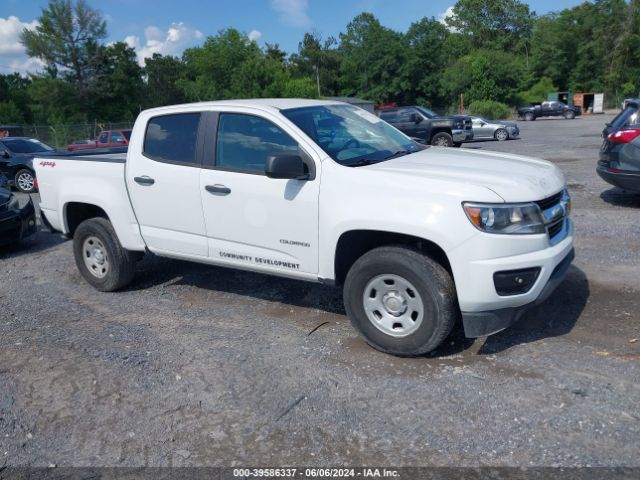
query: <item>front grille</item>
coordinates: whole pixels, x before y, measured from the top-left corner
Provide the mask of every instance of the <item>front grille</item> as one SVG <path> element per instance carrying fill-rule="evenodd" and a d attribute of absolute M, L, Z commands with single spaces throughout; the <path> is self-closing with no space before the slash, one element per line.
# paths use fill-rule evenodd
<path fill-rule="evenodd" d="M 547 227 L 549 236 L 552 240 L 557 234 L 559 234 L 562 229 L 564 223 L 564 219 L 560 221 L 559 221 L 554 224 Z"/>
<path fill-rule="evenodd" d="M 537 203 L 541 210 L 546 210 L 554 206 L 559 203 L 562 197 L 563 193 L 562 191 L 552 196 L 536 202 L 534 203 Z"/>
<path fill-rule="evenodd" d="M 555 244 L 565 238 L 567 233 L 565 227 L 567 220 L 569 197 L 567 192 L 563 190 L 552 196 L 536 202 L 540 208 L 542 212 L 549 238 L 551 244 Z"/>

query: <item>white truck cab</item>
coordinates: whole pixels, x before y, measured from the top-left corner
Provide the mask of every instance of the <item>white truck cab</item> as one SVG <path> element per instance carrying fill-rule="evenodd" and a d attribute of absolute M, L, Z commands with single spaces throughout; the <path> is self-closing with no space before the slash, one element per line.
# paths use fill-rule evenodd
<path fill-rule="evenodd" d="M 570 202 L 561 171 L 550 162 L 513 155 L 421 146 L 373 114 L 341 102 L 294 99 L 262 99 L 197 103 L 144 110 L 135 122 L 127 154 L 73 155 L 35 158 L 43 220 L 51 229 L 73 237 L 75 261 L 84 278 L 97 289 L 109 292 L 123 287 L 133 280 L 136 259 L 147 253 L 343 286 L 346 311 L 355 327 L 372 346 L 388 353 L 419 356 L 438 347 L 461 316 L 467 336 L 489 335 L 512 325 L 530 306 L 545 299 L 561 281 L 573 258 L 573 228 L 569 218 Z"/>

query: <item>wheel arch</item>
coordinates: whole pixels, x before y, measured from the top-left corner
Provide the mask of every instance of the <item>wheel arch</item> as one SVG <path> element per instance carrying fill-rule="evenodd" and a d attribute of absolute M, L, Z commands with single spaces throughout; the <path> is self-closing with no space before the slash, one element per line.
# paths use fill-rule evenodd
<path fill-rule="evenodd" d="M 405 246 L 421 252 L 429 256 L 441 265 L 453 276 L 450 262 L 443 248 L 433 241 L 412 235 L 388 231 L 362 229 L 348 230 L 341 234 L 336 244 L 334 259 L 334 280 L 337 285 L 343 284 L 348 271 L 358 258 L 375 248 L 386 246 Z"/>
<path fill-rule="evenodd" d="M 63 208 L 63 218 L 65 230 L 72 238 L 77 228 L 82 222 L 91 218 L 101 217 L 111 221 L 105 210 L 101 207 L 94 204 L 82 202 L 67 202 Z"/>

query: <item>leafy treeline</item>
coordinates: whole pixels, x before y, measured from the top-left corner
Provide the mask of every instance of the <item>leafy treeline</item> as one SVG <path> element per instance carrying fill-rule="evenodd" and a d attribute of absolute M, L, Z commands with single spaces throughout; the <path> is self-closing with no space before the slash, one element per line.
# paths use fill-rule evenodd
<path fill-rule="evenodd" d="M 469 102 L 496 101 L 510 105 L 543 100 L 550 90 L 567 90 L 606 93 L 611 103 L 640 91 L 640 0 L 597 0 L 539 17 L 519 0 L 458 0 L 446 25 L 431 17 L 414 22 L 404 33 L 383 26 L 372 14 L 363 13 L 354 18 L 337 38 L 324 38 L 318 33 L 305 33 L 297 52 L 289 54 L 272 43 L 262 47 L 232 27 L 206 39 L 201 46 L 187 49 L 180 58 L 155 54 L 139 67 L 134 50 L 122 42 L 106 44 L 106 25 L 100 14 L 81 0 L 52 0 L 40 16 L 40 25 L 35 31 L 24 31 L 22 39 L 29 55 L 41 59 L 46 65 L 42 73 L 25 78 L 17 74 L 0 75 L 0 123 L 39 123 L 52 124 L 132 120 L 142 108 L 185 102 L 230 98 L 273 97 L 359 96 L 378 102 L 420 103 L 444 110 L 457 108 L 461 94 Z"/>

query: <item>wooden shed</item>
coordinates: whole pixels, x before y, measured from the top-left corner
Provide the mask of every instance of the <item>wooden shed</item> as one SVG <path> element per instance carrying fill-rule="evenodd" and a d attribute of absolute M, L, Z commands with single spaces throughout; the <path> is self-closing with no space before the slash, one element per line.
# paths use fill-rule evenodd
<path fill-rule="evenodd" d="M 573 104 L 576 106 L 580 106 L 583 114 L 587 114 L 604 113 L 604 93 L 588 93 L 578 92 L 573 94 Z"/>

